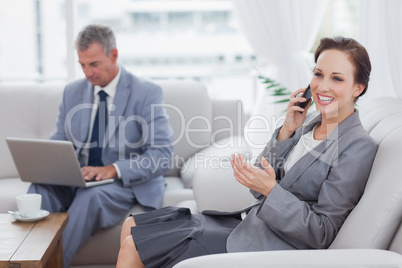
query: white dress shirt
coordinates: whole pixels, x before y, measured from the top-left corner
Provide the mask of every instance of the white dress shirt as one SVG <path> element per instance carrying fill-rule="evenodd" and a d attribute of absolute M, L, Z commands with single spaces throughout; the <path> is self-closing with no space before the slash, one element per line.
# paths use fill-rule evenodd
<path fill-rule="evenodd" d="M 289 155 L 284 165 L 284 168 L 285 174 L 289 171 L 292 166 L 307 153 L 311 151 L 311 150 L 322 142 L 322 140 L 318 140 L 314 139 L 314 132 L 316 127 L 314 127 L 312 131 L 310 131 L 301 137 L 296 145 L 292 150 Z"/>

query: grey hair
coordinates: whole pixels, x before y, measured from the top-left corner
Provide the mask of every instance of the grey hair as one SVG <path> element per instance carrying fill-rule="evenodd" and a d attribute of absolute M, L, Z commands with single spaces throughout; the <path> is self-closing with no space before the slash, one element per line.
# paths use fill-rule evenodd
<path fill-rule="evenodd" d="M 116 48 L 116 44 L 115 37 L 114 33 L 110 26 L 98 24 L 90 24 L 82 29 L 78 35 L 75 43 L 77 51 L 82 51 L 87 50 L 92 43 L 96 42 L 102 45 L 105 55 L 109 56 L 113 48 Z"/>

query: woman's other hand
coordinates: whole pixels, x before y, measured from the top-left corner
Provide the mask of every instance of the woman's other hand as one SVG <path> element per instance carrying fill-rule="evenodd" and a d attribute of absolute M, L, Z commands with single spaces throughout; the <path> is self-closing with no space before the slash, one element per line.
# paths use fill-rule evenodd
<path fill-rule="evenodd" d="M 289 104 L 288 102 L 286 117 L 282 127 L 278 135 L 277 140 L 282 141 L 291 137 L 296 130 L 298 128 L 302 125 L 304 121 L 309 107 L 312 99 L 307 100 L 300 95 L 307 89 L 303 88 L 296 91 L 291 94 Z M 297 105 L 299 102 L 303 102 L 305 101 L 309 101 L 305 109 L 302 108 Z"/>
<path fill-rule="evenodd" d="M 275 179 L 276 177 L 274 170 L 265 158 L 261 157 L 260 161 L 262 166 L 266 170 L 263 170 L 258 167 L 252 165 L 245 160 L 241 154 L 235 154 L 231 156 L 233 157 L 231 163 L 234 173 L 234 175 L 237 181 L 248 188 L 264 195 L 264 196 L 268 196 L 268 195 L 276 184 L 277 183 Z"/>

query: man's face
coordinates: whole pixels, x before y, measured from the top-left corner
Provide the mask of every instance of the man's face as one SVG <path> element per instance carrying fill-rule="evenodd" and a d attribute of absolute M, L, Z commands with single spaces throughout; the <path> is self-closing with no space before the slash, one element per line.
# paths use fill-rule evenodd
<path fill-rule="evenodd" d="M 98 85 L 104 87 L 110 83 L 118 73 L 118 68 L 116 63 L 118 54 L 115 48 L 111 50 L 110 56 L 108 56 L 104 53 L 102 45 L 100 43 L 94 42 L 86 50 L 77 52 L 78 54 L 79 62 L 86 77 L 90 81 L 93 86 Z"/>

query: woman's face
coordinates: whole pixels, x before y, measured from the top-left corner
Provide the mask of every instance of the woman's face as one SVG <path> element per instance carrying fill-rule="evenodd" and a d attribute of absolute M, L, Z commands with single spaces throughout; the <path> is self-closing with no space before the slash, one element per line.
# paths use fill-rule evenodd
<path fill-rule="evenodd" d="M 335 49 L 331 49 L 324 51 L 319 55 L 313 77 L 310 84 L 317 111 L 326 116 L 326 118 L 333 118 L 339 122 L 343 120 L 354 112 L 354 101 L 356 97 L 358 97 L 365 87 L 360 84 L 356 84 L 354 80 L 354 67 L 350 61 L 346 53 Z"/>

